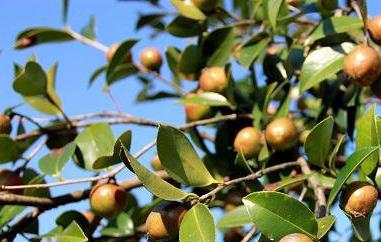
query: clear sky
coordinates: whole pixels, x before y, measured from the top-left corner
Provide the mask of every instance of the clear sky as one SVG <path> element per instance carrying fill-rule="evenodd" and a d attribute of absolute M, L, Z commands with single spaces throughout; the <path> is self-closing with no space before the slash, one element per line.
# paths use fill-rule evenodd
<path fill-rule="evenodd" d="M 31 55 L 35 54 L 42 65 L 47 68 L 56 62 L 60 63 L 57 78 L 57 90 L 63 102 L 65 112 L 69 115 L 75 115 L 106 110 L 113 110 L 113 105 L 108 96 L 102 92 L 103 81 L 102 77 L 88 90 L 87 85 L 90 76 L 94 70 L 105 63 L 105 57 L 102 52 L 76 42 L 69 42 L 61 44 L 55 44 L 43 45 L 19 51 L 13 49 L 14 41 L 17 34 L 26 28 L 34 26 L 46 26 L 58 28 L 62 27 L 61 6 L 61 0 L 44 1 L 40 0 L 2 0 L 0 4 L 0 50 L 0 112 L 6 108 L 22 102 L 22 98 L 12 90 L 13 72 L 13 62 L 24 64 Z M 87 23 L 90 16 L 94 15 L 96 19 L 98 41 L 106 45 L 122 41 L 129 38 L 139 38 L 143 39 L 133 49 L 134 58 L 138 58 L 138 52 L 147 46 L 154 46 L 163 51 L 168 45 L 174 45 L 182 48 L 189 44 L 189 39 L 176 39 L 166 35 L 162 35 L 152 40 L 147 38 L 151 31 L 144 30 L 135 33 L 135 24 L 139 14 L 155 11 L 149 8 L 149 4 L 143 4 L 136 1 L 127 2 L 112 0 L 78 0 L 70 2 L 68 23 L 74 30 L 78 31 Z M 112 91 L 119 102 L 124 112 L 152 120 L 173 124 L 180 124 L 184 122 L 184 116 L 182 107 L 176 104 L 174 100 L 166 100 L 152 103 L 136 104 L 134 100 L 137 94 L 141 89 L 141 84 L 132 77 L 112 86 Z M 155 129 L 124 125 L 113 128 L 116 136 L 126 129 L 133 128 L 133 141 L 132 150 L 137 151 L 156 136 Z M 53 228 L 55 216 L 68 209 L 88 210 L 88 200 L 77 204 L 72 204 L 44 213 L 40 218 L 40 232 L 44 233 Z M 92 173 L 83 172 L 70 163 L 65 169 L 63 175 L 67 179 L 88 176 Z M 80 184 L 52 189 L 53 196 L 88 187 L 88 184 Z M 381 13 L 381 4 L 379 0 L 369 0 L 370 15 L 375 15 Z M 18 111 L 34 117 L 46 117 L 24 104 Z M 144 201 L 148 201 L 151 195 L 142 188 L 133 191 Z M 151 151 L 141 159 L 145 165 L 155 152 Z M 118 178 L 124 179 L 132 176 L 130 172 L 123 171 Z M 164 5 L 169 11 L 173 11 L 168 0 L 164 0 Z M 346 224 L 344 219 L 340 216 L 340 227 L 345 229 Z M 38 170 L 38 159 L 34 159 L 31 165 Z M 157 83 L 157 89 L 167 89 L 162 84 Z M 168 69 L 163 69 L 163 75 L 169 77 Z M 53 178 L 47 178 L 48 182 L 57 181 Z M 23 241 L 19 237 L 17 241 Z"/>

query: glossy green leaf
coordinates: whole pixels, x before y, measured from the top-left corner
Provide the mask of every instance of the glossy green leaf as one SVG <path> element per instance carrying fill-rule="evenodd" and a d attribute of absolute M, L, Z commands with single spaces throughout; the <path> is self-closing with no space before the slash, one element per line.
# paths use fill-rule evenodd
<path fill-rule="evenodd" d="M 126 147 L 122 146 L 129 163 L 125 165 L 128 167 L 131 166 L 133 171 L 146 188 L 152 193 L 158 197 L 168 201 L 177 201 L 182 200 L 190 196 L 195 196 L 195 195 L 183 191 L 177 188 L 164 180 L 139 163 L 128 151 Z"/>
<path fill-rule="evenodd" d="M 266 47 L 270 41 L 270 40 L 267 33 L 262 33 L 254 36 L 241 46 L 237 53 L 240 64 L 247 68 L 249 68 L 253 63 L 266 48 Z"/>
<path fill-rule="evenodd" d="M 53 151 L 49 154 L 43 157 L 39 160 L 39 167 L 41 171 L 45 174 L 55 176 L 60 176 L 60 174 L 63 169 L 74 153 L 76 146 L 76 144 L 72 142 L 72 143 L 67 144 L 62 150 L 57 151 Z"/>
<path fill-rule="evenodd" d="M 171 34 L 177 37 L 190 37 L 197 36 L 203 32 L 206 29 L 205 24 L 199 21 L 187 18 L 181 16 L 177 16 L 166 28 L 166 30 Z"/>
<path fill-rule="evenodd" d="M 158 153 L 161 163 L 170 176 L 176 180 L 187 185 L 196 186 L 207 186 L 215 182 L 214 178 L 211 175 L 186 136 L 180 131 L 172 127 L 161 125 L 159 128 L 157 139 L 157 147 Z"/>
<path fill-rule="evenodd" d="M 79 225 L 74 221 L 71 224 L 60 233 L 56 236 L 56 241 L 59 242 L 69 242 L 67 241 L 74 242 L 84 242 L 88 241 L 88 239 L 84 233 Z"/>
<path fill-rule="evenodd" d="M 304 204 L 292 197 L 282 193 L 269 191 L 267 192 L 257 192 L 250 194 L 243 198 L 243 202 L 247 209 L 252 221 L 258 230 L 262 232 L 267 237 L 278 241 L 283 237 L 291 233 L 303 233 L 313 238 L 317 238 L 318 227 L 317 222 L 313 214 Z"/>
<path fill-rule="evenodd" d="M 121 64 L 115 67 L 114 71 L 111 73 L 107 80 L 107 84 L 109 85 L 113 84 L 118 81 L 128 77 L 135 74 L 139 72 L 139 70 L 135 65 L 131 63 L 126 63 L 128 64 Z"/>
<path fill-rule="evenodd" d="M 205 39 L 203 43 L 203 49 L 204 55 L 209 57 L 207 60 L 207 66 L 220 66 L 225 65 L 228 61 L 231 55 L 232 48 L 234 47 L 235 41 L 234 32 L 234 28 L 228 26 L 226 27 L 218 28 L 212 31 Z"/>
<path fill-rule="evenodd" d="M 358 150 L 366 147 L 375 146 L 379 145 L 378 141 L 379 131 L 376 127 L 376 105 L 372 105 L 365 114 L 362 115 L 360 119 L 357 120 L 356 125 L 356 150 Z M 362 163 L 361 168 L 364 174 L 368 175 L 372 173 L 378 165 L 379 159 L 379 154 L 374 154 L 367 159 L 367 160 Z"/>
<path fill-rule="evenodd" d="M 213 92 L 202 92 L 204 93 L 192 95 L 184 98 L 181 101 L 182 104 L 192 103 L 204 105 L 209 106 L 213 106 L 218 107 L 227 106 L 229 107 L 233 105 L 227 100 L 227 98 L 220 94 Z"/>
<path fill-rule="evenodd" d="M 198 20 L 202 20 L 206 19 L 206 17 L 202 11 L 196 7 L 191 3 L 187 2 L 189 3 L 179 0 L 171 0 L 171 2 L 175 7 L 178 12 L 183 16 L 191 19 Z"/>
<path fill-rule="evenodd" d="M 334 120 L 332 116 L 325 119 L 313 127 L 313 128 L 307 137 L 305 144 L 305 151 L 308 158 L 308 162 L 312 164 L 317 166 L 324 167 L 330 151 L 331 149 L 331 140 L 333 129 L 334 124 Z"/>
<path fill-rule="evenodd" d="M 23 212 L 26 207 L 22 206 L 9 205 L 5 205 L 0 208 L 0 228 L 2 228 L 12 220 L 18 215 Z"/>
<path fill-rule="evenodd" d="M 369 239 L 371 238 L 370 223 L 371 216 L 364 216 L 366 217 L 350 218 L 350 219 L 354 233 L 356 237 L 359 241 L 364 241 L 364 242 L 368 241 L 372 241 Z"/>
<path fill-rule="evenodd" d="M 11 139 L 8 135 L 0 134 L 0 163 L 4 163 L 12 161 L 17 159 L 20 157 L 21 153 L 18 146 L 16 142 Z"/>
<path fill-rule="evenodd" d="M 349 157 L 347 159 L 346 164 L 340 171 L 338 175 L 335 183 L 329 195 L 327 202 L 327 209 L 331 208 L 330 207 L 333 203 L 336 197 L 347 180 L 356 169 L 369 157 L 376 153 L 378 154 L 380 148 L 376 147 L 367 147 L 369 148 L 364 148 L 359 150 L 355 152 Z"/>
<path fill-rule="evenodd" d="M 312 33 L 306 40 L 305 44 L 310 45 L 314 43 L 315 41 L 326 37 L 329 36 L 354 30 L 355 29 L 360 29 L 363 27 L 363 23 L 359 18 L 350 16 L 333 16 L 335 17 L 328 18 L 322 21 Z"/>
<path fill-rule="evenodd" d="M 45 114 L 52 115 L 57 115 L 61 113 L 59 109 L 50 101 L 46 97 L 46 95 L 40 95 L 36 96 L 30 96 L 24 97 L 25 102 L 27 103 L 35 109 Z"/>
<path fill-rule="evenodd" d="M 266 10 L 266 15 L 272 29 L 275 30 L 277 26 L 277 20 L 281 7 L 284 2 L 284 0 L 268 0 L 263 2 L 265 6 L 264 5 L 265 12 Z"/>
<path fill-rule="evenodd" d="M 70 211 L 66 211 L 60 215 L 56 218 L 56 224 L 65 228 L 69 226 L 74 221 L 82 228 L 88 227 L 89 225 L 89 223 L 86 218 L 83 214 L 77 211 L 73 210 L 68 210 Z"/>
<path fill-rule="evenodd" d="M 313 51 L 308 55 L 304 63 L 301 71 L 300 80 L 301 81 L 300 88 L 300 93 L 302 93 L 314 86 L 334 75 L 338 72 L 343 69 L 343 63 L 345 55 L 355 46 L 351 43 L 345 42 L 340 45 L 332 47 L 323 47 Z"/>
<path fill-rule="evenodd" d="M 325 235 L 326 235 L 331 228 L 334 224 L 336 219 L 335 216 L 331 215 L 328 216 L 320 218 L 317 219 L 318 227 L 318 231 L 317 238 L 320 239 Z"/>
<path fill-rule="evenodd" d="M 14 90 L 24 96 L 28 96 L 45 95 L 47 88 L 47 78 L 45 73 L 41 66 L 37 63 L 33 61 L 29 61 L 26 65 L 23 73 L 16 78 L 13 85 Z"/>
<path fill-rule="evenodd" d="M 203 57 L 202 50 L 199 46 L 195 45 L 188 45 L 182 53 L 180 57 L 180 60 L 178 64 L 178 70 L 183 73 L 186 74 L 192 74 L 196 73 L 200 71 L 203 65 Z"/>
<path fill-rule="evenodd" d="M 96 28 L 95 17 L 93 16 L 91 16 L 89 20 L 89 21 L 86 26 L 84 26 L 81 30 L 81 34 L 86 37 L 92 40 L 94 40 L 96 39 L 95 28 Z"/>
<path fill-rule="evenodd" d="M 114 136 L 111 129 L 109 125 L 105 123 L 97 123 L 85 129 L 76 137 L 75 142 L 80 150 L 82 154 L 84 162 L 83 165 L 85 169 L 92 170 L 94 162 L 100 157 L 105 156 L 109 156 L 113 155 L 115 140 Z"/>
<path fill-rule="evenodd" d="M 207 206 L 203 204 L 199 203 L 192 207 L 185 215 L 180 225 L 179 238 L 181 242 L 215 242 L 216 238 L 216 234 L 214 220 L 212 215 Z"/>
<path fill-rule="evenodd" d="M 106 71 L 107 67 L 108 66 L 102 66 L 100 67 L 93 72 L 90 78 L 88 83 L 88 87 L 89 87 L 96 81 L 98 77 Z"/>
<path fill-rule="evenodd" d="M 16 42 L 15 47 L 16 49 L 20 49 L 29 47 L 41 44 L 48 43 L 68 41 L 75 39 L 71 36 L 72 35 L 64 30 L 62 30 L 42 27 L 38 27 L 36 28 L 30 28 L 25 30 L 19 34 L 16 38 Z M 29 41 L 26 43 L 25 39 Z"/>
<path fill-rule="evenodd" d="M 252 223 L 251 219 L 245 206 L 242 205 L 237 207 L 225 214 L 217 224 L 218 228 L 226 229 L 227 228 L 234 228 L 243 226 Z"/>
<path fill-rule="evenodd" d="M 134 224 L 132 219 L 131 216 L 126 213 L 121 213 L 104 228 L 99 232 L 103 235 L 114 237 L 123 237 L 131 235 L 133 235 L 135 231 L 134 230 Z"/>

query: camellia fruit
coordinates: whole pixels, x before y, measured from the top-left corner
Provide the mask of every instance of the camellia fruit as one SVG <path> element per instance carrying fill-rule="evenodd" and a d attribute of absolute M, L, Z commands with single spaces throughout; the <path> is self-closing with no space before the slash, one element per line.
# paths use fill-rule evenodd
<path fill-rule="evenodd" d="M 291 148 L 297 143 L 298 139 L 298 130 L 293 120 L 286 118 L 280 118 L 273 121 L 267 125 L 265 132 L 265 136 L 267 143 L 271 145 L 275 150 L 283 151 Z"/>
<path fill-rule="evenodd" d="M 340 207 L 348 214 L 353 217 L 364 217 L 372 213 L 373 210 L 377 203 L 378 197 L 378 190 L 371 184 L 367 182 L 357 181 L 349 184 L 343 192 L 340 202 Z"/>
<path fill-rule="evenodd" d="M 241 129 L 236 136 L 234 140 L 234 148 L 236 152 L 242 152 L 242 153 L 245 157 L 246 158 L 250 159 L 255 157 L 259 152 L 262 146 L 263 142 L 263 137 L 261 132 L 259 129 L 252 127 L 247 127 L 242 129 Z"/>
<path fill-rule="evenodd" d="M 223 93 L 227 87 L 228 83 L 227 77 L 225 71 L 226 70 L 222 67 L 211 67 L 204 69 L 201 74 L 199 82 L 200 82 L 200 89 L 206 92 L 212 92 Z"/>
<path fill-rule="evenodd" d="M 111 60 L 114 55 L 116 51 L 119 47 L 120 45 L 117 43 L 113 43 L 106 52 L 106 58 L 108 61 L 112 61 Z M 124 63 L 128 63 L 132 62 L 132 56 L 131 52 L 129 52 L 124 55 L 123 60 Z"/>
<path fill-rule="evenodd" d="M 11 120 L 10 122 L 10 117 L 6 115 L 0 115 L 0 134 L 10 134 L 12 129 Z"/>
<path fill-rule="evenodd" d="M 119 185 L 110 183 L 104 184 L 98 184 L 91 189 L 90 196 L 90 204 L 92 209 L 97 215 L 108 218 L 113 218 L 123 211 L 127 204 L 127 198 L 125 190 Z"/>
<path fill-rule="evenodd" d="M 152 168 L 156 171 L 160 171 L 165 169 L 164 168 L 161 163 L 158 155 L 155 155 L 151 160 L 151 164 Z"/>
<path fill-rule="evenodd" d="M 304 234 L 298 233 L 294 233 L 285 236 L 278 241 L 281 242 L 314 242 L 311 238 Z"/>
<path fill-rule="evenodd" d="M 141 64 L 146 68 L 152 71 L 158 71 L 160 68 L 162 64 L 162 57 L 160 51 L 157 50 L 153 48 L 146 48 L 141 52 L 140 57 Z"/>
<path fill-rule="evenodd" d="M 192 0 L 193 4 L 198 8 L 206 12 L 210 12 L 215 10 L 217 7 L 219 3 L 219 0 Z"/>
<path fill-rule="evenodd" d="M 240 242 L 244 237 L 244 235 L 241 229 L 240 229 L 234 228 L 236 229 L 231 229 L 225 232 L 224 235 L 224 242 Z"/>
<path fill-rule="evenodd" d="M 187 121 L 192 122 L 200 120 L 211 117 L 213 113 L 210 107 L 206 105 L 199 104 L 193 103 L 188 103 L 184 105 L 185 112 Z"/>
<path fill-rule="evenodd" d="M 365 45 L 359 45 L 352 50 L 344 59 L 344 72 L 347 77 L 362 86 L 369 86 L 374 82 L 380 77 L 381 69 L 381 59 L 376 51 L 372 48 Z"/>
<path fill-rule="evenodd" d="M 24 185 L 24 183 L 23 181 L 18 174 L 10 170 L 4 169 L 0 169 L 0 186 L 13 186 Z M 16 189 L 18 190 L 13 190 L 9 191 L 10 193 L 19 194 L 23 194 L 23 189 Z"/>
<path fill-rule="evenodd" d="M 155 240 L 166 240 L 176 238 L 178 235 L 180 225 L 182 220 L 184 216 L 188 209 L 183 204 L 175 202 L 167 202 L 165 201 L 155 207 L 148 216 L 146 222 L 146 227 L 149 237 Z"/>
<path fill-rule="evenodd" d="M 373 18 L 368 19 L 367 26 L 369 33 L 374 42 L 378 43 L 376 44 L 381 44 L 381 15 Z"/>

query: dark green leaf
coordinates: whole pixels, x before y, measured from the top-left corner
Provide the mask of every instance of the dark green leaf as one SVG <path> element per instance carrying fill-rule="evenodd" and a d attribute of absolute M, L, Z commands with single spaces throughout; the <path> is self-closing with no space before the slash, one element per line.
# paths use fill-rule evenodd
<path fill-rule="evenodd" d="M 223 229 L 227 228 L 231 228 L 240 227 L 248 224 L 252 224 L 251 219 L 245 206 L 242 205 L 235 208 L 224 215 L 221 219 L 217 225 L 218 227 Z"/>
<path fill-rule="evenodd" d="M 318 227 L 318 231 L 317 238 L 320 239 L 329 231 L 334 224 L 336 219 L 335 216 L 331 215 L 321 218 L 319 218 L 317 219 Z"/>
<path fill-rule="evenodd" d="M 238 60 L 240 64 L 247 68 L 249 68 L 253 63 L 266 48 L 266 47 L 270 41 L 270 40 L 267 33 L 261 33 L 255 35 L 242 45 L 238 51 L 237 56 L 238 54 Z"/>
<path fill-rule="evenodd" d="M 221 66 L 226 64 L 230 58 L 231 52 L 235 42 L 234 35 L 234 29 L 229 26 L 219 28 L 212 31 L 205 39 L 203 43 L 203 49 L 204 55 L 209 57 L 207 61 L 207 66 Z"/>
<path fill-rule="evenodd" d="M 88 239 L 85 235 L 80 226 L 74 221 L 71 224 L 60 233 L 56 236 L 56 238 L 57 242 L 69 242 L 67 241 L 74 242 L 84 242 L 88 241 Z"/>
<path fill-rule="evenodd" d="M 131 216 L 126 213 L 121 213 L 104 228 L 99 232 L 104 235 L 114 237 L 123 237 L 131 235 L 133 235 L 135 231 L 134 230 L 134 224 L 132 219 Z"/>
<path fill-rule="evenodd" d="M 17 159 L 20 157 L 21 153 L 18 146 L 16 142 L 11 139 L 8 135 L 0 134 L 0 163 L 4 163 L 16 160 Z"/>
<path fill-rule="evenodd" d="M 197 36 L 203 32 L 206 28 L 204 23 L 200 21 L 187 18 L 181 16 L 177 16 L 166 28 L 166 30 L 171 34 L 177 37 L 190 37 Z"/>
<path fill-rule="evenodd" d="M 84 26 L 81 30 L 81 34 L 87 38 L 93 40 L 97 39 L 96 38 L 95 27 L 96 29 L 95 17 L 93 16 L 91 16 L 89 20 L 89 21 L 86 26 Z"/>
<path fill-rule="evenodd" d="M 178 70 L 183 73 L 186 74 L 192 74 L 196 73 L 200 71 L 203 65 L 203 57 L 202 50 L 199 46 L 195 45 L 188 45 L 182 53 L 180 57 L 180 60 L 178 64 Z"/>
<path fill-rule="evenodd" d="M 26 48 L 40 44 L 48 43 L 57 42 L 69 41 L 74 39 L 69 33 L 63 30 L 54 29 L 50 28 L 43 28 L 36 27 L 38 28 L 31 28 L 26 30 L 22 32 L 17 36 L 16 41 L 15 48 L 18 49 Z"/>
<path fill-rule="evenodd" d="M 267 18 L 273 30 L 275 30 L 277 26 L 277 19 L 282 5 L 284 1 L 285 0 L 268 0 L 264 1 L 264 10 L 265 8 Z"/>
<path fill-rule="evenodd" d="M 45 95 L 47 88 L 47 77 L 44 71 L 40 65 L 33 61 L 29 61 L 26 65 L 24 72 L 15 79 L 13 86 L 14 90 L 24 96 L 28 96 Z"/>

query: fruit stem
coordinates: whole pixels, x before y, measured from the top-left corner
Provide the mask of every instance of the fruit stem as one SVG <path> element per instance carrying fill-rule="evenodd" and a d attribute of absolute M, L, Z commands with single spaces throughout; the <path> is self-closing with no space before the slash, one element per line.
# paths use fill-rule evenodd
<path fill-rule="evenodd" d="M 364 44 L 368 46 L 369 46 L 369 44 L 367 36 L 367 19 L 366 15 L 362 12 L 360 7 L 357 1 L 358 0 L 351 0 L 351 7 L 353 8 L 360 19 L 361 20 L 362 20 L 364 25 L 363 29 L 364 37 Z"/>

